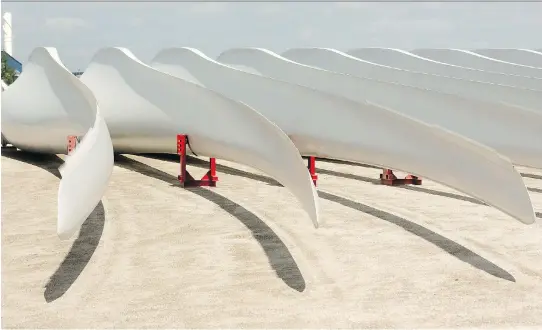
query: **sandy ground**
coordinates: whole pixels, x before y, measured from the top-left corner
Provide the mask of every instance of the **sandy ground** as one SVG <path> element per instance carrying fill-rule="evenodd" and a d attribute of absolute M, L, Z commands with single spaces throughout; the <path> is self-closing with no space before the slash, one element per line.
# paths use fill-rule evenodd
<path fill-rule="evenodd" d="M 375 185 L 379 170 L 362 166 L 318 161 L 319 191 L 323 225 L 317 230 L 290 193 L 256 171 L 231 163 L 219 162 L 219 187 L 184 190 L 174 185 L 178 166 L 170 157 L 121 156 L 117 161 L 110 186 L 102 202 L 72 240 L 60 241 L 56 235 L 56 199 L 60 158 L 3 151 L 2 157 L 2 328 L 139 328 L 144 327 L 233 328 L 244 327 L 289 328 L 432 327 L 489 327 L 542 326 L 542 218 L 533 226 L 523 225 L 500 212 L 452 190 L 426 180 L 422 186 L 401 188 Z M 542 212 L 542 172 L 520 168 L 537 212 Z M 199 175 L 204 172 L 205 160 L 194 159 L 188 169 Z"/>

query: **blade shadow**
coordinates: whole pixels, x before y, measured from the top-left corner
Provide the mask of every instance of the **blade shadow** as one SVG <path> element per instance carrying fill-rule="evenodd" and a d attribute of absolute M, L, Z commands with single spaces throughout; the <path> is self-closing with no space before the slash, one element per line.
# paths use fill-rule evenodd
<path fill-rule="evenodd" d="M 529 173 L 521 173 L 519 174 L 523 177 L 534 179 L 542 180 L 542 175 L 533 174 Z"/>
<path fill-rule="evenodd" d="M 68 253 L 59 266 L 50 278 L 45 286 L 44 297 L 47 303 L 53 302 L 64 295 L 78 278 L 90 260 L 96 249 L 102 236 L 105 222 L 105 211 L 101 200 L 82 225 L 77 238 L 72 245 Z M 62 179 L 58 167 L 64 163 L 62 159 L 56 155 L 25 152 L 14 149 L 2 150 L 2 156 L 36 166 L 50 173 L 59 179 Z"/>
<path fill-rule="evenodd" d="M 90 260 L 98 246 L 103 233 L 106 214 L 102 202 L 100 201 L 84 223 L 82 225 L 78 236 L 68 253 L 60 265 L 51 277 L 45 287 L 44 298 L 48 303 L 54 301 L 64 295 L 67 291 L 80 275 Z"/>
<path fill-rule="evenodd" d="M 453 193 L 440 191 L 417 186 L 403 185 L 405 186 L 395 186 L 392 188 L 397 188 L 420 192 L 432 195 L 450 198 L 462 201 L 465 201 L 480 205 L 488 205 L 481 201 L 474 198 Z M 316 172 L 323 174 L 344 178 L 365 182 L 377 185 L 381 185 L 380 179 L 372 178 L 353 174 L 347 173 L 343 173 L 330 170 L 326 169 L 322 169 L 318 168 Z"/>
<path fill-rule="evenodd" d="M 283 186 L 272 178 L 240 170 L 220 164 L 216 164 L 216 170 L 226 174 L 245 177 L 251 179 L 263 182 L 269 185 L 276 186 Z M 172 154 L 138 154 L 138 156 L 143 156 L 147 158 L 155 159 L 160 160 L 171 162 L 179 163 L 179 156 Z M 204 160 L 189 156 L 187 156 L 187 164 L 197 167 L 202 168 L 208 168 L 209 162 Z"/>
<path fill-rule="evenodd" d="M 471 197 L 448 192 L 444 192 L 417 186 L 395 186 L 394 188 L 404 189 L 458 200 L 465 201 L 480 205 L 487 205 L 486 203 Z M 263 182 L 272 185 L 281 186 L 277 181 L 267 176 L 251 173 L 233 168 L 225 165 L 217 164 L 217 170 L 227 174 L 239 176 Z M 348 173 L 344 173 L 326 169 L 317 168 L 317 173 L 361 181 L 377 185 L 381 185 L 380 179 L 367 177 Z M 143 154 L 139 155 L 149 158 L 173 162 L 179 162 L 179 156 L 170 154 Z M 359 164 L 341 160 L 323 159 L 317 159 L 330 163 L 335 163 L 351 165 L 375 169 L 382 169 L 371 165 Z M 187 156 L 187 162 L 191 165 L 202 168 L 207 168 L 209 163 L 207 161 L 192 157 Z"/>
<path fill-rule="evenodd" d="M 542 175 L 540 175 L 529 173 L 520 173 L 521 176 L 527 178 L 542 180 Z M 542 189 L 538 188 L 531 187 L 527 187 L 527 188 L 530 192 L 541 193 L 542 193 Z"/>
<path fill-rule="evenodd" d="M 14 148 L 2 148 L 2 152 L 1 156 L 26 163 L 40 168 L 48 172 L 53 175 L 59 179 L 62 179 L 58 168 L 64 162 L 61 158 L 56 155 L 48 154 L 35 153 L 31 152 L 21 151 Z"/>
<path fill-rule="evenodd" d="M 327 163 L 332 163 L 337 164 L 354 166 L 367 168 L 371 169 L 375 169 L 382 170 L 382 167 L 374 166 L 375 165 L 363 164 L 350 161 L 332 159 L 324 158 L 318 158 L 315 160 Z"/>
<path fill-rule="evenodd" d="M 362 212 L 371 215 L 395 225 L 419 237 L 436 246 L 450 255 L 470 265 L 491 275 L 508 281 L 515 282 L 515 278 L 509 273 L 503 269 L 472 251 L 456 242 L 420 225 L 398 216 L 355 201 L 326 192 L 320 190 L 318 195 L 322 198 Z"/>
<path fill-rule="evenodd" d="M 208 189 L 200 187 L 186 189 L 186 190 L 212 202 L 237 219 L 252 233 L 252 235 L 261 246 L 268 259 L 270 265 L 280 279 L 291 288 L 299 292 L 304 292 L 306 285 L 304 278 L 295 260 L 285 244 L 269 226 L 254 214 L 242 206 L 223 196 Z M 172 175 L 137 161 L 121 155 L 117 155 L 115 165 L 119 166 L 128 170 L 134 171 L 152 178 L 180 187 L 176 176 Z"/>
<path fill-rule="evenodd" d="M 392 223 L 440 248 L 450 255 L 466 263 L 491 275 L 508 281 L 515 282 L 515 278 L 510 273 L 472 251 L 456 242 L 415 223 L 408 220 L 364 204 L 356 202 L 319 190 L 318 193 L 320 197 L 377 217 L 388 222 Z M 339 176 L 350 178 L 351 175 L 358 180 L 376 184 L 380 184 L 380 180 L 371 178 L 336 172 L 322 169 L 318 169 L 318 172 L 326 174 L 330 172 Z M 268 177 L 239 170 L 236 170 L 237 175 L 264 182 L 272 180 Z M 446 198 L 448 194 L 452 194 L 451 198 L 456 198 L 469 201 L 469 197 L 448 193 L 443 193 Z M 473 203 L 485 205 L 485 204 L 477 200 L 473 199 Z M 207 162 L 197 159 L 200 163 L 207 164 Z M 434 191 L 423 188 L 429 190 L 428 194 Z M 223 165 L 223 167 L 231 168 L 227 166 Z M 415 189 L 420 187 L 411 187 Z M 168 156 L 163 159 L 167 160 Z M 177 156 L 176 161 L 179 161 Z"/>

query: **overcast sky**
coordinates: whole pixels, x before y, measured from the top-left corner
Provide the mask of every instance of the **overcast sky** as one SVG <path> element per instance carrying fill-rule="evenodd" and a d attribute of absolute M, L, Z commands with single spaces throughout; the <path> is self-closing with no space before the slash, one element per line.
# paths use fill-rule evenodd
<path fill-rule="evenodd" d="M 108 46 L 127 47 L 144 62 L 150 61 L 160 49 L 173 46 L 188 46 L 197 48 L 215 59 L 222 51 L 232 47 L 263 47 L 279 53 L 291 47 L 328 47 L 343 50 L 361 47 L 393 47 L 407 50 L 424 47 L 441 47 L 470 49 L 492 47 L 542 48 L 542 2 L 473 2 L 439 3 L 416 2 L 404 3 L 336 2 L 292 3 L 204 2 L 196 3 L 180 2 L 158 3 L 146 2 L 87 3 L 39 2 L 32 3 L 12 2 L 2 4 L 2 11 L 12 11 L 14 36 L 13 45 L 15 58 L 25 62 L 33 48 L 41 46 L 56 47 L 65 65 L 73 71 L 86 68 L 96 50 Z"/>

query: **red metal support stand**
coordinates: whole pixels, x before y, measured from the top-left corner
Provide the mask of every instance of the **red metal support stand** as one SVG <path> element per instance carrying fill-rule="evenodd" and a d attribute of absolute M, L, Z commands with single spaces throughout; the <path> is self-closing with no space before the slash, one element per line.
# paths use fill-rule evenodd
<path fill-rule="evenodd" d="M 309 156 L 308 159 L 308 169 L 312 179 L 315 186 L 317 186 L 317 181 L 318 177 L 316 173 L 316 167 L 315 160 L 316 162 L 316 157 L 312 156 Z"/>
<path fill-rule="evenodd" d="M 209 171 L 199 180 L 195 180 L 186 169 L 186 146 L 188 142 L 188 136 L 183 134 L 177 134 L 177 152 L 180 157 L 180 175 L 177 177 L 182 187 L 201 187 L 203 186 L 216 187 L 216 183 L 218 180 L 216 173 L 216 158 L 210 158 L 209 167 Z"/>
<path fill-rule="evenodd" d="M 380 175 L 381 183 L 385 185 L 393 186 L 402 185 L 409 185 L 407 184 L 416 185 L 420 185 L 422 184 L 422 180 L 416 176 L 411 175 L 407 175 L 404 179 L 401 179 L 397 178 L 391 169 L 383 169 L 383 173 L 381 174 Z"/>
<path fill-rule="evenodd" d="M 77 136 L 71 135 L 67 137 L 67 155 L 69 155 L 76 147 L 79 142 L 79 138 Z"/>

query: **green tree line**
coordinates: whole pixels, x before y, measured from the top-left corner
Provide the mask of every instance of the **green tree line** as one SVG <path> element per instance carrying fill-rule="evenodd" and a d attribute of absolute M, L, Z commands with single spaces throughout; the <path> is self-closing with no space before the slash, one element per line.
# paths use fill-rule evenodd
<path fill-rule="evenodd" d="M 15 71 L 13 68 L 8 67 L 7 63 L 7 59 L 6 55 L 2 52 L 1 65 L 1 77 L 4 82 L 9 85 L 14 82 L 16 78 Z"/>

